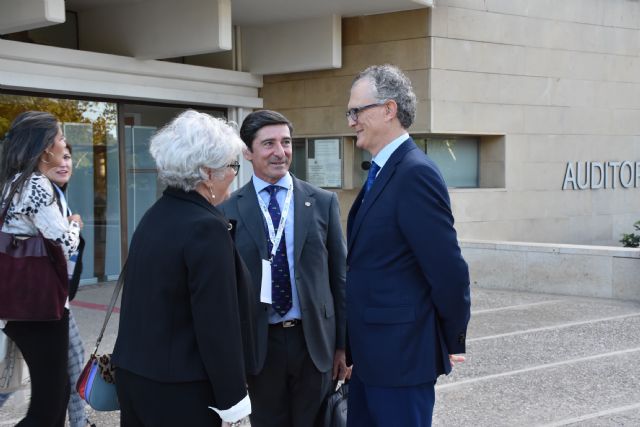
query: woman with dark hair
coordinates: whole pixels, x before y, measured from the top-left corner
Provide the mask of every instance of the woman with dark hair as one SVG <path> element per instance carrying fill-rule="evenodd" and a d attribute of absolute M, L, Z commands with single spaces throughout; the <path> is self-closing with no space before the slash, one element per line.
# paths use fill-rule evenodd
<path fill-rule="evenodd" d="M 89 424 L 85 409 L 85 402 L 77 392 L 75 386 L 84 366 L 84 346 L 72 311 L 69 309 L 69 337 L 68 370 L 70 381 L 70 399 L 68 405 L 68 417 L 70 427 L 84 427 Z M 73 173 L 72 147 L 67 141 L 61 165 L 50 169 L 46 175 L 52 183 L 56 194 L 58 206 L 63 216 L 73 215 L 67 200 L 67 189 L 69 181 Z M 84 241 L 81 236 L 77 252 L 71 255 L 68 261 L 69 287 L 69 301 L 73 300 L 77 292 L 82 268 L 82 255 L 84 247 Z"/>
<path fill-rule="evenodd" d="M 76 254 L 82 222 L 80 215 L 63 216 L 56 202 L 55 191 L 46 174 L 62 164 L 66 144 L 60 125 L 55 117 L 45 112 L 28 111 L 21 114 L 15 119 L 5 137 L 0 150 L 0 211 L 3 217 L 2 231 L 16 235 L 35 236 L 39 233 L 60 245 L 67 259 Z M 15 342 L 22 353 L 29 369 L 31 380 L 31 402 L 26 416 L 17 426 L 64 426 L 66 408 L 70 392 L 69 377 L 67 372 L 69 325 L 68 301 L 65 312 L 61 320 L 49 321 L 0 321 L 0 325 L 8 337 Z"/>
<path fill-rule="evenodd" d="M 67 191 L 68 183 L 73 173 L 72 146 L 65 140 L 65 147 L 61 165 L 50 169 L 46 175 L 52 183 L 55 191 L 56 189 L 56 200 L 59 208 L 64 216 L 71 216 L 72 212 L 67 201 Z M 80 240 L 77 253 L 71 256 L 68 262 L 69 282 L 69 300 L 73 300 L 78 289 L 80 277 L 82 270 L 82 255 L 84 248 L 84 240 L 80 235 Z"/>

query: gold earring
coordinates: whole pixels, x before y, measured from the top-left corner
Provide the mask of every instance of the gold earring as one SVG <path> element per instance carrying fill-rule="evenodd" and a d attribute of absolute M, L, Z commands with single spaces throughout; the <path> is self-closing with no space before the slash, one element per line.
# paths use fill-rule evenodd
<path fill-rule="evenodd" d="M 212 200 L 215 200 L 216 197 L 211 187 L 212 186 L 207 186 L 209 190 Z"/>

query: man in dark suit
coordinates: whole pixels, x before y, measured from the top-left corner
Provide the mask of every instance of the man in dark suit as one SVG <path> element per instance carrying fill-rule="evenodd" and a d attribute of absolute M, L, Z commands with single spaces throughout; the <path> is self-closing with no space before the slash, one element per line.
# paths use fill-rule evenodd
<path fill-rule="evenodd" d="M 257 295 L 255 319 L 257 369 L 247 377 L 252 404 L 251 423 L 253 427 L 312 427 L 323 400 L 330 390 L 332 378 L 343 378 L 348 373 L 345 361 L 345 269 L 346 247 L 340 223 L 339 207 L 336 195 L 299 180 L 288 172 L 292 156 L 292 124 L 282 115 L 274 111 L 264 110 L 251 113 L 242 123 L 240 134 L 246 145 L 244 157 L 252 163 L 254 174 L 250 182 L 234 193 L 221 207 L 235 227 L 235 243 L 251 274 Z"/>
<path fill-rule="evenodd" d="M 437 167 L 414 143 L 406 131 L 414 120 L 416 98 L 409 80 L 397 67 L 386 65 L 370 67 L 357 75 L 351 88 L 347 116 L 349 124 L 356 132 L 358 147 L 371 153 L 373 157 L 367 181 L 354 203 L 348 217 L 347 300 L 348 330 L 353 369 L 349 400 L 348 425 L 352 427 L 387 426 L 430 426 L 434 402 L 434 388 L 437 377 L 450 372 L 452 362 L 465 360 L 462 356 L 453 356 L 465 352 L 465 334 L 470 315 L 470 296 L 468 268 L 459 249 L 446 185 Z"/>

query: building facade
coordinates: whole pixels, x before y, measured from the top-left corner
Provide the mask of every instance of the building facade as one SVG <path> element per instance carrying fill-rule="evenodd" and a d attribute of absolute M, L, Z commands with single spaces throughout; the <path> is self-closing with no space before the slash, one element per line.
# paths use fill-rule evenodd
<path fill-rule="evenodd" d="M 432 9 L 428 9 L 342 19 L 343 67 L 334 70 L 265 76 L 262 96 L 266 107 L 278 109 L 293 119 L 297 133 L 311 138 L 342 135 L 347 146 L 354 143 L 343 115 L 353 74 L 373 63 L 393 63 L 404 69 L 413 81 L 418 97 L 418 116 L 410 131 L 440 165 L 449 184 L 459 235 L 464 239 L 608 245 L 617 245 L 622 233 L 632 231 L 633 222 L 640 220 L 640 3 L 635 1 L 485 1 L 439 0 Z M 354 190 L 348 187 L 341 199 L 347 207 L 354 198 L 359 184 L 356 179 Z"/>
<path fill-rule="evenodd" d="M 154 0 L 22 0 L 23 8 L 0 2 L 0 137 L 19 111 L 42 108 L 58 115 L 74 148 L 75 175 L 70 186 L 70 205 L 85 218 L 89 262 L 83 280 L 87 283 L 115 278 L 138 219 L 161 192 L 148 151 L 149 136 L 184 108 L 194 108 L 240 122 L 248 112 L 261 107 L 279 110 L 292 120 L 295 130 L 293 171 L 299 176 L 338 193 L 344 218 L 367 173 L 360 166 L 369 156 L 357 148 L 344 114 L 354 74 L 371 64 L 392 63 L 405 70 L 413 82 L 419 101 L 417 118 L 410 131 L 419 146 L 439 164 L 449 186 L 460 239 L 602 245 L 615 245 L 640 217 L 640 2 L 635 0 L 449 0 L 424 1 L 398 0 L 287 2 L 236 0 Z M 251 173 L 250 164 L 243 162 L 237 185 L 245 183 Z"/>

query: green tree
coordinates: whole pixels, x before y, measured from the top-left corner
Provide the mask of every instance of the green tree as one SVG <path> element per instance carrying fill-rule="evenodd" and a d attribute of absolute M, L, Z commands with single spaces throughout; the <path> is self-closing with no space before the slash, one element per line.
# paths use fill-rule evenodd
<path fill-rule="evenodd" d="M 10 95 L 0 95 L 0 136 L 4 137 L 10 126 L 12 121 L 22 112 L 32 110 L 49 112 L 55 116 L 62 122 L 79 122 L 83 123 L 91 122 L 82 115 L 87 109 L 87 102 L 65 99 L 58 99 L 32 96 Z"/>
<path fill-rule="evenodd" d="M 51 112 L 61 123 L 91 123 L 93 128 L 93 141 L 95 145 L 103 145 L 107 143 L 107 133 L 114 132 L 114 138 L 117 121 L 117 104 L 78 100 L 16 95 L 0 95 L 0 138 L 4 137 L 14 119 L 22 112 L 31 110 Z"/>

